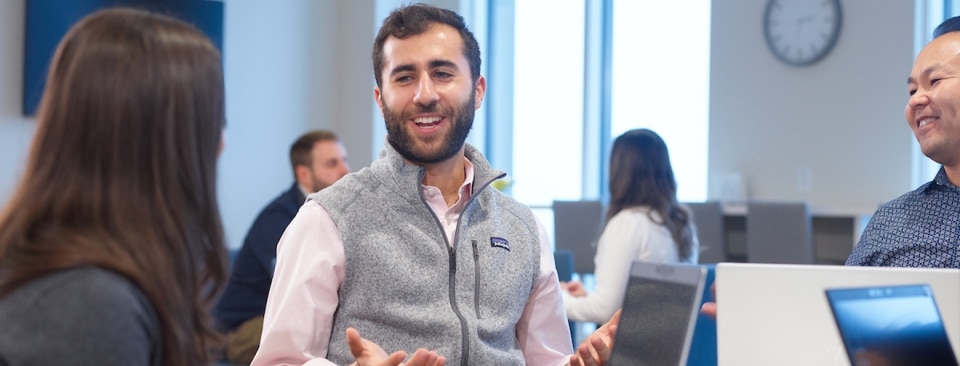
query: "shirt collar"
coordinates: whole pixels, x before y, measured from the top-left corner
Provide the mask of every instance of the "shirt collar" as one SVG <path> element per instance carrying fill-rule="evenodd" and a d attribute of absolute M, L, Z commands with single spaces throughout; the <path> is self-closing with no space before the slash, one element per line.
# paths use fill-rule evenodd
<path fill-rule="evenodd" d="M 950 182 L 946 174 L 945 169 L 942 165 L 931 182 L 924 187 L 921 187 L 921 191 L 927 192 L 931 190 L 935 187 L 940 187 L 947 188 L 955 190 L 960 190 L 960 188 Z"/>
<path fill-rule="evenodd" d="M 305 187 L 298 183 L 297 182 L 297 186 L 301 193 L 303 193 L 304 197 L 308 196 L 312 193 L 316 193 L 314 192 L 309 192 Z"/>
<path fill-rule="evenodd" d="M 467 200 L 471 198 L 473 190 L 472 187 L 475 178 L 474 173 L 474 168 L 473 164 L 470 160 L 465 158 L 465 163 L 464 167 L 465 173 L 465 180 L 460 188 L 462 199 Z"/>
<path fill-rule="evenodd" d="M 464 166 L 465 178 L 458 191 L 459 197 L 457 203 L 450 208 L 460 206 L 471 199 L 473 190 L 472 187 L 475 176 L 474 173 L 474 164 L 468 159 L 464 158 L 465 163 Z M 428 185 L 421 183 L 421 191 L 425 194 L 432 190 L 437 194 L 440 194 L 438 187 Z"/>

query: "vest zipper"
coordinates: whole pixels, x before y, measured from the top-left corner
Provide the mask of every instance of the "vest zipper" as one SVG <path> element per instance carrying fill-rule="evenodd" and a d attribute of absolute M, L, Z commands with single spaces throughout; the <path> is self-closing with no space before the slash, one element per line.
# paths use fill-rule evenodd
<path fill-rule="evenodd" d="M 448 247 L 449 258 L 450 262 L 449 281 L 449 293 L 451 306 L 459 321 L 461 326 L 461 340 L 462 344 L 461 357 L 461 365 L 466 366 L 468 365 L 469 352 L 469 345 L 466 320 L 459 310 L 456 299 L 456 272 L 457 268 L 456 263 L 456 253 L 454 249 Z"/>
<path fill-rule="evenodd" d="M 450 263 L 449 270 L 449 293 L 451 306 L 461 325 L 461 340 L 462 344 L 461 357 L 461 366 L 469 366 L 470 348 L 468 334 L 468 327 L 465 319 L 463 315 L 459 310 L 456 299 L 456 253 L 455 249 L 458 242 L 461 223 L 464 215 L 476 199 L 480 192 L 488 186 L 495 180 L 507 175 L 504 173 L 487 182 L 473 192 L 469 201 L 465 204 L 457 223 L 457 227 L 454 234 L 454 240 L 453 245 L 449 245 L 445 234 L 444 228 L 439 219 L 431 210 L 431 214 L 439 228 L 445 243 L 448 243 L 447 249 L 448 249 Z M 478 244 L 474 239 L 473 244 L 476 276 L 475 289 L 475 305 L 478 319 L 480 317 L 479 308 L 479 268 L 477 265 L 479 261 Z M 423 196 L 422 189 L 418 189 L 421 203 L 429 209 L 429 205 Z M 418 175 L 418 181 L 422 183 L 425 171 L 421 169 Z"/>
<path fill-rule="evenodd" d="M 475 276 L 474 297 L 475 303 L 475 308 L 477 319 L 481 319 L 480 305 L 479 301 L 480 297 L 481 273 L 479 266 L 479 259 L 478 244 L 476 240 L 472 240 L 473 256 L 474 260 Z"/>

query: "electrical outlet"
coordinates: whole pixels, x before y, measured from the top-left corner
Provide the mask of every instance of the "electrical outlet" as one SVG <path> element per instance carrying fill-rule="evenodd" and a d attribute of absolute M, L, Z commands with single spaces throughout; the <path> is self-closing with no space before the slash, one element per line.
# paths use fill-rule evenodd
<path fill-rule="evenodd" d="M 812 187 L 812 170 L 808 167 L 797 168 L 797 190 L 801 192 L 809 192 Z"/>

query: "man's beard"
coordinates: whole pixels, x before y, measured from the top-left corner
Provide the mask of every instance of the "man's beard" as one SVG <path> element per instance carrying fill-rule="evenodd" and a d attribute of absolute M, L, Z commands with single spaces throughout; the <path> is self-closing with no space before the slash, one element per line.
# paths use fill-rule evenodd
<path fill-rule="evenodd" d="M 445 142 L 437 151 L 431 152 L 416 149 L 416 139 L 403 127 L 411 117 L 395 113 L 383 103 L 383 112 L 386 128 L 388 132 L 387 139 L 391 146 L 406 160 L 419 165 L 432 164 L 444 161 L 455 155 L 464 145 L 466 139 L 472 127 L 475 112 L 474 103 L 476 90 L 473 90 L 468 100 L 463 103 L 455 113 L 452 109 L 442 111 L 444 115 L 453 117 L 453 127 L 446 136 L 440 136 Z M 428 106 L 418 106 L 418 113 L 432 113 L 440 112 L 438 102 Z"/>
<path fill-rule="evenodd" d="M 327 186 L 319 180 L 314 177 L 311 177 L 313 192 L 318 192 L 323 189 Z M 310 173 L 313 174 L 313 172 Z"/>

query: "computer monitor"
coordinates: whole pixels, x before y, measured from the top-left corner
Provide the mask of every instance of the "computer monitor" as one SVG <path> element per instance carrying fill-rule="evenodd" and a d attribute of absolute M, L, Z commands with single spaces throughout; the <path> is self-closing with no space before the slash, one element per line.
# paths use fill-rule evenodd
<path fill-rule="evenodd" d="M 882 286 L 826 289 L 825 293 L 852 366 L 884 365 L 891 366 L 926 365 L 957 366 L 957 360 L 954 354 L 931 288 L 926 284 Z"/>

